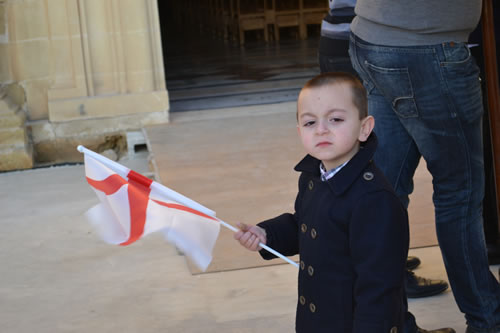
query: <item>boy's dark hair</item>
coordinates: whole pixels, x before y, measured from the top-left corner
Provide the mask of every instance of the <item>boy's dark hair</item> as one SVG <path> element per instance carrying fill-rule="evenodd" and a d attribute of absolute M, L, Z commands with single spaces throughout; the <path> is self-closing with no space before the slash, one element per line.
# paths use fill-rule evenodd
<path fill-rule="evenodd" d="M 314 77 L 307 82 L 302 89 L 316 88 L 332 84 L 346 83 L 350 85 L 352 94 L 352 100 L 353 104 L 358 108 L 360 120 L 368 116 L 367 97 L 367 93 L 365 88 L 358 78 L 352 74 L 344 72 L 329 72 L 320 74 Z"/>

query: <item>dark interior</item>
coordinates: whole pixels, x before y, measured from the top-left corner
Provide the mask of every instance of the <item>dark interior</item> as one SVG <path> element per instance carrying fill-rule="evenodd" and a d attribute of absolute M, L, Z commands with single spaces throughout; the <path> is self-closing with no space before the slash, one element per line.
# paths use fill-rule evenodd
<path fill-rule="evenodd" d="M 165 72 L 172 112 L 223 108 L 247 105 L 275 103 L 295 100 L 302 85 L 310 78 L 319 73 L 317 54 L 321 20 L 327 10 L 328 1 L 324 0 L 168 0 L 158 0 Z M 301 36 L 298 18 L 306 19 L 307 15 L 311 15 Z M 248 28 L 241 39 L 239 27 Z M 231 2 L 233 6 L 233 14 L 228 13 Z"/>

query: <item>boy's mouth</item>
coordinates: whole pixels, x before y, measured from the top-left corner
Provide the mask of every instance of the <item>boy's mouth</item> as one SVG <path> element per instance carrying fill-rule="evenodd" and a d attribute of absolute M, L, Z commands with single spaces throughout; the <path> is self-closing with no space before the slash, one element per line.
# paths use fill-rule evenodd
<path fill-rule="evenodd" d="M 324 142 L 320 142 L 316 144 L 316 147 L 325 147 L 331 145 L 331 143 L 326 141 L 322 141 Z"/>

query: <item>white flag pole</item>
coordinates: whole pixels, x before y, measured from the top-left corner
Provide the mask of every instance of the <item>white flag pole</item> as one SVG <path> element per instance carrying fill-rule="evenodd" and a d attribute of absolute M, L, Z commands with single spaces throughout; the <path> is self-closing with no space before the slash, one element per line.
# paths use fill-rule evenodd
<path fill-rule="evenodd" d="M 152 193 L 154 189 L 177 202 L 210 216 L 215 217 L 215 212 L 188 198 L 177 192 L 176 192 L 161 184 L 153 181 L 151 185 Z M 82 153 L 87 154 L 124 178 L 128 178 L 128 175 L 131 170 L 122 165 L 103 156 L 88 149 L 81 145 L 78 145 L 77 150 Z M 298 268 L 298 264 L 273 249 L 262 243 L 258 245 L 276 256 L 282 259 Z M 217 218 L 218 221 L 225 227 L 235 232 L 240 230 L 227 223 Z"/>

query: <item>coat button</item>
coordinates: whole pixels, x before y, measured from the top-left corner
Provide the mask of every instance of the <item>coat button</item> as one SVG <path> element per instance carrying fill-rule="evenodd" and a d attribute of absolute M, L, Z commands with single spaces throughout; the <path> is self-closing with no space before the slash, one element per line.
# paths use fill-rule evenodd
<path fill-rule="evenodd" d="M 316 307 L 314 303 L 310 303 L 309 308 L 312 313 L 314 313 L 316 311 Z"/>
<path fill-rule="evenodd" d="M 305 233 L 307 230 L 307 225 L 303 223 L 302 225 L 301 223 L 301 229 L 302 233 Z"/>
<path fill-rule="evenodd" d="M 312 266 L 308 266 L 308 274 L 311 276 L 313 276 L 314 272 L 314 268 Z"/>
<path fill-rule="evenodd" d="M 299 299 L 299 301 L 301 305 L 305 305 L 305 301 L 306 303 L 305 298 L 304 296 L 300 296 Z"/>
<path fill-rule="evenodd" d="M 304 270 L 305 266 L 304 260 L 303 262 L 301 259 L 300 264 L 301 271 L 302 270 Z"/>
<path fill-rule="evenodd" d="M 314 240 L 317 236 L 317 233 L 314 227 L 313 229 L 312 227 L 311 232 L 311 236 Z"/>
<path fill-rule="evenodd" d="M 371 172 L 366 172 L 363 174 L 363 178 L 368 181 L 372 180 L 374 178 L 374 174 Z"/>
<path fill-rule="evenodd" d="M 310 189 L 311 191 L 314 187 L 314 183 L 311 179 L 308 184 L 309 191 Z"/>
<path fill-rule="evenodd" d="M 397 333 L 398 332 L 397 327 L 392 327 L 390 331 L 390 333 Z"/>

